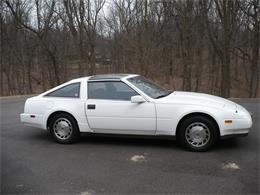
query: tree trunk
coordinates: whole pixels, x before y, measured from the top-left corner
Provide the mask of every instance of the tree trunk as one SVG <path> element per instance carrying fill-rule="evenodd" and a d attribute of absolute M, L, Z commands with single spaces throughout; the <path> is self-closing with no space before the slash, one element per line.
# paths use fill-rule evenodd
<path fill-rule="evenodd" d="M 1 55 L 0 60 L 0 96 L 3 96 L 4 94 L 4 81 L 3 76 L 4 78 L 3 57 L 3 47 L 4 49 L 3 42 L 3 24 L 2 13 L 2 9 L 0 11 L 0 21 L 1 19 L 0 28 L 1 28 L 0 35 L 1 39 L 0 37 L 0 57 Z M 1 0 L 0 7 L 2 8 L 2 6 L 3 2 Z"/>
<path fill-rule="evenodd" d="M 204 48 L 198 48 L 197 53 L 198 59 L 197 59 L 196 74 L 196 82 L 195 91 L 198 91 L 200 86 L 201 81 L 202 69 L 203 71 L 202 62 L 202 49 Z"/>
<path fill-rule="evenodd" d="M 84 74 L 83 64 L 84 60 L 84 54 L 83 39 L 83 28 L 81 25 L 79 32 L 80 30 L 79 35 L 79 45 L 80 55 L 79 66 L 79 70 L 78 68 L 79 72 L 79 76 L 83 76 Z"/>
<path fill-rule="evenodd" d="M 226 98 L 230 96 L 230 86 L 231 88 L 230 79 L 230 55 L 229 51 L 224 51 L 224 55 L 222 60 L 221 73 L 222 76 L 221 81 L 221 96 Z"/>
<path fill-rule="evenodd" d="M 96 63 L 95 48 L 95 40 L 92 40 L 92 43 L 90 45 L 90 69 L 89 73 L 90 75 L 94 75 L 96 72 Z"/>
<path fill-rule="evenodd" d="M 27 72 L 28 86 L 28 93 L 31 94 L 32 94 L 33 90 L 32 87 L 31 72 L 31 68 L 32 64 L 31 60 L 28 64 Z"/>

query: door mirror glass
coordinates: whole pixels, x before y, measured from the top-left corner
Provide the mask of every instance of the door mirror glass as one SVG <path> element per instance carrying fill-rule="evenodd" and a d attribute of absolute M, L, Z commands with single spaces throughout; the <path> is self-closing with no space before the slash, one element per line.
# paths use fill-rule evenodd
<path fill-rule="evenodd" d="M 139 95 L 135 95 L 137 96 L 132 96 L 131 98 L 131 102 L 134 103 L 142 103 L 147 101 L 141 96 Z"/>

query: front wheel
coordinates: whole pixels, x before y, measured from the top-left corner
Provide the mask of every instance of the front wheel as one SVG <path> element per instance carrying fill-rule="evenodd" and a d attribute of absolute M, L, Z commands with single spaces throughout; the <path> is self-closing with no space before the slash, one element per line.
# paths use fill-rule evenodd
<path fill-rule="evenodd" d="M 69 144 L 75 142 L 79 137 L 79 131 L 78 126 L 76 120 L 70 115 L 65 113 L 61 113 L 56 115 L 51 119 L 50 126 L 51 133 L 56 142 L 65 144 Z"/>
<path fill-rule="evenodd" d="M 196 117 L 192 117 L 187 119 L 181 124 L 180 129 L 178 134 L 178 138 L 185 147 L 192 151 L 205 151 L 209 149 L 217 140 L 218 136 L 218 128 L 216 124 L 210 119 L 205 117 L 197 116 Z"/>

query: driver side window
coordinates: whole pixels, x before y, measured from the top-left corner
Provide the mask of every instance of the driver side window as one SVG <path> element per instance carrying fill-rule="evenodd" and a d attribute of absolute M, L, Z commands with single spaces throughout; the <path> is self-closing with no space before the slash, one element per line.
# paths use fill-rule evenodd
<path fill-rule="evenodd" d="M 124 83 L 120 81 L 95 81 L 91 82 L 88 82 L 88 98 L 91 99 L 99 99 L 118 100 L 131 100 L 131 97 L 139 94 L 127 85 Z"/>

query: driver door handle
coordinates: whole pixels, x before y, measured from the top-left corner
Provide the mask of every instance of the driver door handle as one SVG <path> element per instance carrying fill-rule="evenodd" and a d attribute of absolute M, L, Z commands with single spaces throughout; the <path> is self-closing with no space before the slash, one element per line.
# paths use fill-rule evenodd
<path fill-rule="evenodd" d="M 94 104 L 89 104 L 88 106 L 87 104 L 87 109 L 95 109 L 96 107 L 96 105 Z"/>

